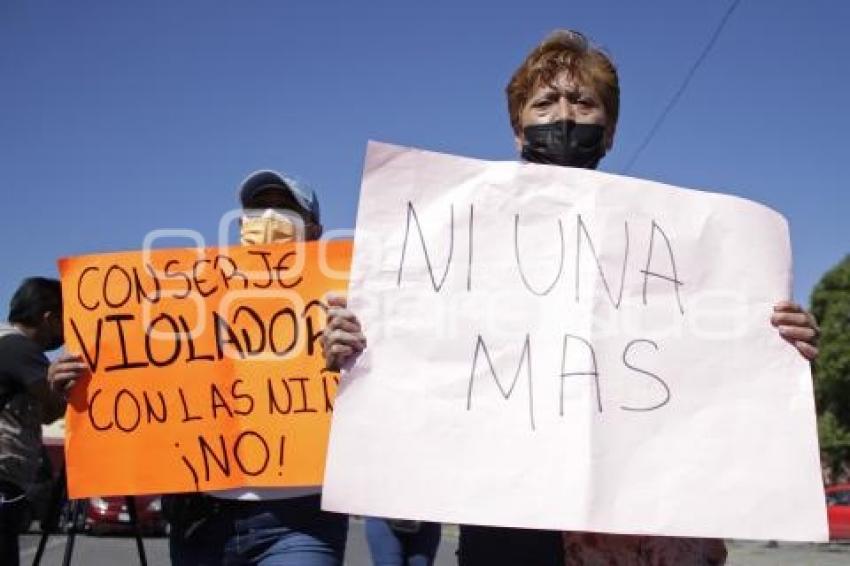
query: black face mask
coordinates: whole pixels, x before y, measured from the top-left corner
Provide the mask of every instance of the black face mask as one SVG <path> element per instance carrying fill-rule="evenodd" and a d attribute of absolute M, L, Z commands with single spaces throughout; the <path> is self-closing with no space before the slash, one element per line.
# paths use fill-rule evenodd
<path fill-rule="evenodd" d="M 521 155 L 526 161 L 534 163 L 576 167 L 590 169 L 595 169 L 599 161 L 605 154 L 604 136 L 606 131 L 603 126 L 596 124 L 579 124 L 571 120 L 528 126 L 523 129 L 524 141 Z"/>

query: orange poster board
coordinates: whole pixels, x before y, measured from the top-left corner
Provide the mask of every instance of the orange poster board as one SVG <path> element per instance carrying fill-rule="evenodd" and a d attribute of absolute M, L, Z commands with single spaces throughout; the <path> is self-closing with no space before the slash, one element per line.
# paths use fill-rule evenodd
<path fill-rule="evenodd" d="M 151 250 L 64 258 L 59 263 L 63 291 L 66 350 L 83 356 L 92 374 L 78 383 L 71 393 L 67 415 L 66 462 L 70 497 L 178 492 L 256 486 L 276 487 L 320 485 L 338 374 L 325 370 L 319 340 L 326 321 L 326 293 L 346 291 L 351 255 L 351 241 L 317 242 L 224 248 Z"/>

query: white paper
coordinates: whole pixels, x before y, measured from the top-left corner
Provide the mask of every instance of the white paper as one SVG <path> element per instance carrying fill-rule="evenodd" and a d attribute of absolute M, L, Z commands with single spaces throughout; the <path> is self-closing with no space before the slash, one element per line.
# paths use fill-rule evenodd
<path fill-rule="evenodd" d="M 369 347 L 343 378 L 335 408 L 323 495 L 324 509 L 356 514 L 471 524 L 567 530 L 781 540 L 827 540 L 827 529 L 809 364 L 769 324 L 773 304 L 790 296 L 791 262 L 787 223 L 775 211 L 743 199 L 586 170 L 512 162 L 489 162 L 370 142 L 361 190 L 349 299 L 364 328 Z"/>

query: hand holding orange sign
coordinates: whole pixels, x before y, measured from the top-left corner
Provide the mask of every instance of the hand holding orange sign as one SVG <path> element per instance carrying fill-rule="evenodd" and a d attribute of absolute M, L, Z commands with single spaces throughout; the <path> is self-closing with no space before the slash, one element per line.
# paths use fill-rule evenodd
<path fill-rule="evenodd" d="M 163 250 L 84 256 L 60 260 L 67 350 L 80 354 L 92 372 L 72 390 L 67 418 L 67 467 L 70 497 L 210 490 L 249 486 L 304 486 L 321 484 L 328 431 L 338 376 L 324 368 L 319 342 L 325 322 L 326 294 L 346 289 L 351 252 L 351 242 L 317 242 L 267 246 Z"/>

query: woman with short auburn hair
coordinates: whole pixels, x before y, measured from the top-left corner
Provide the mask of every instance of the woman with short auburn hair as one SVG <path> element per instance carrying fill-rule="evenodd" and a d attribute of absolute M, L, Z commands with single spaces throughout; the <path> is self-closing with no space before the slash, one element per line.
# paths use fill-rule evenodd
<path fill-rule="evenodd" d="M 524 162 L 594 169 L 612 146 L 619 113 L 619 84 L 616 66 L 608 55 L 578 31 L 556 30 L 547 36 L 526 58 L 513 75 L 506 89 L 509 116 L 517 148 Z M 461 525 L 458 556 L 460 566 L 585 566 L 600 564 L 611 566 L 710 566 L 725 564 L 726 550 L 722 540 L 590 533 L 565 533 L 527 529 Z M 347 308 L 345 298 L 337 297 L 332 300 L 323 341 L 328 368 L 338 368 L 352 364 L 365 346 L 366 338 L 356 316 Z M 816 356 L 817 326 L 813 317 L 798 305 L 783 302 L 775 305 L 771 323 L 780 329 L 781 336 L 810 361 Z"/>

